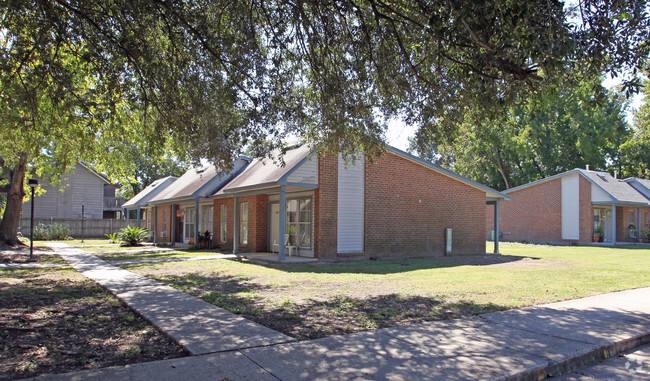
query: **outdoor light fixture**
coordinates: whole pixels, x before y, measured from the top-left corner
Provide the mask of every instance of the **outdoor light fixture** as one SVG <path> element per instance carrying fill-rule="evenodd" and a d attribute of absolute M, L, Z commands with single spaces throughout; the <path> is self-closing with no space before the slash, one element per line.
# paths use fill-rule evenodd
<path fill-rule="evenodd" d="M 37 179 L 28 179 L 28 185 L 31 189 L 31 212 L 30 235 L 30 252 L 29 261 L 34 261 L 33 254 L 33 236 L 34 214 L 34 193 L 35 189 L 38 185 L 39 184 Z"/>

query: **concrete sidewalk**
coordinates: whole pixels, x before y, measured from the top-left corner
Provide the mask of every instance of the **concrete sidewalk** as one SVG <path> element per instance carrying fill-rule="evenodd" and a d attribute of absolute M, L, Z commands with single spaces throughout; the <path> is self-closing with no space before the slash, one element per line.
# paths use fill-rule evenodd
<path fill-rule="evenodd" d="M 153 324 L 171 337 L 193 355 L 226 351 L 277 344 L 293 341 L 293 339 L 287 336 L 196 298 L 157 281 L 130 272 L 114 266 L 89 253 L 62 243 L 47 243 L 73 267 L 110 291 Z"/>
<path fill-rule="evenodd" d="M 568 372 L 646 343 L 650 341 L 650 287 L 562 302 L 482 315 L 471 319 L 432 322 L 300 342 L 295 342 L 118 367 L 37 377 L 38 380 L 239 380 L 262 379 L 302 380 L 325 379 L 330 380 L 367 379 L 375 380 L 434 379 L 456 380 L 479 379 L 526 379 L 535 380 Z"/>

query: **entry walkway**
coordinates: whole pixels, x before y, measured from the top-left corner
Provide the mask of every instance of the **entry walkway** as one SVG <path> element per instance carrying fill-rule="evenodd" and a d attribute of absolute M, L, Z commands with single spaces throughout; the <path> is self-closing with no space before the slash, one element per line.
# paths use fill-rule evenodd
<path fill-rule="evenodd" d="M 650 287 L 483 315 L 470 319 L 432 322 L 299 342 L 262 344 L 258 347 L 126 366 L 38 377 L 37 380 L 223 380 L 297 380 L 332 379 L 409 380 L 525 379 L 534 380 L 562 374 L 650 342 Z"/>
<path fill-rule="evenodd" d="M 277 344 L 292 341 L 292 338 L 258 324 L 151 279 L 116 267 L 91 254 L 63 243 L 47 243 L 73 267 L 109 290 L 157 327 L 167 334 L 193 355 L 226 351 Z"/>

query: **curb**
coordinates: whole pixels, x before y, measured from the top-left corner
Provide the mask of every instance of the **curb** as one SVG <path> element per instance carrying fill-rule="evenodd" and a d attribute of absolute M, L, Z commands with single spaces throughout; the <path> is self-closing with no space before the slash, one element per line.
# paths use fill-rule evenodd
<path fill-rule="evenodd" d="M 612 343 L 607 344 L 594 348 L 576 356 L 557 362 L 550 362 L 545 366 L 534 369 L 521 372 L 504 378 L 504 380 L 510 381 L 531 380 L 541 380 L 566 374 L 607 359 L 616 356 L 621 353 L 649 343 L 650 343 L 650 332 Z"/>

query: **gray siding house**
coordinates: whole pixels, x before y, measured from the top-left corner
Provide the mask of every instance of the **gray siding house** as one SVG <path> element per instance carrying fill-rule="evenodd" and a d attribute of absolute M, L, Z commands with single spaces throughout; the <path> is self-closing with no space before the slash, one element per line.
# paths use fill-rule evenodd
<path fill-rule="evenodd" d="M 84 214 L 87 219 L 93 219 L 114 218 L 118 217 L 124 198 L 115 197 L 115 186 L 104 176 L 98 173 L 82 163 L 77 163 L 72 171 L 67 174 L 59 184 L 53 185 L 46 179 L 39 179 L 41 188 L 47 192 L 35 196 L 34 218 L 52 218 L 56 219 L 73 218 L 80 218 L 82 213 L 82 205 L 84 210 Z M 23 219 L 30 217 L 31 200 L 23 203 L 22 210 Z"/>

